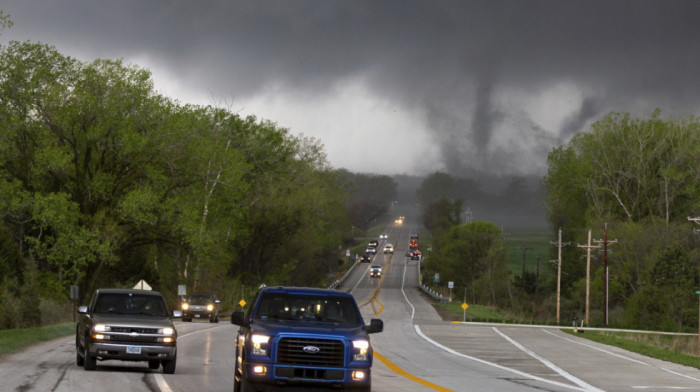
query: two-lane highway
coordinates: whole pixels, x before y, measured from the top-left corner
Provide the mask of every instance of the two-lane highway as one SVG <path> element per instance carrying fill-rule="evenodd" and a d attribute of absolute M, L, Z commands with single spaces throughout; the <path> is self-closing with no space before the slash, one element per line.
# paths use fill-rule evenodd
<path fill-rule="evenodd" d="M 375 357 L 372 373 L 373 391 L 641 391 L 700 391 L 700 370 L 656 360 L 565 334 L 556 328 L 537 326 L 492 325 L 475 323 L 457 324 L 443 322 L 417 286 L 419 272 L 418 261 L 405 258 L 411 226 L 407 224 L 387 226 L 388 241 L 395 246 L 395 254 L 382 254 L 383 241 L 372 263 L 357 264 L 338 289 L 351 292 L 359 303 L 366 322 L 373 318 L 382 318 L 385 332 L 371 336 Z M 34 345 L 20 352 L 0 358 L 0 391 L 156 391 L 231 391 L 233 384 L 233 343 L 236 327 L 228 323 L 213 324 L 206 322 L 177 323 L 178 337 L 178 363 L 175 375 L 164 375 L 161 370 L 150 371 L 144 362 L 99 361 L 96 371 L 86 371 L 75 364 L 74 336 Z M 376 264 L 383 268 L 383 278 L 370 278 L 367 269 Z"/>

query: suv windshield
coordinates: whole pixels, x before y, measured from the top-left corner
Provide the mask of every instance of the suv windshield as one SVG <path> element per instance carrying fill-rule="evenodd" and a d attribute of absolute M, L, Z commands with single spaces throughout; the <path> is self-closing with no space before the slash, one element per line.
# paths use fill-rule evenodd
<path fill-rule="evenodd" d="M 167 317 L 168 315 L 165 304 L 161 297 L 150 295 L 142 295 L 130 293 L 103 293 L 98 298 L 95 304 L 94 313 L 106 313 L 127 314 L 131 315 L 140 314 L 152 316 Z"/>
<path fill-rule="evenodd" d="M 284 293 L 264 293 L 259 303 L 259 306 L 255 318 L 263 320 L 275 319 L 282 320 L 296 320 L 330 322 L 349 324 L 359 324 L 360 321 L 352 298 L 342 297 L 319 297 L 308 295 L 300 295 Z"/>
<path fill-rule="evenodd" d="M 213 304 L 214 302 L 213 298 L 209 295 L 193 295 L 189 298 L 188 302 L 192 304 L 199 305 Z"/>

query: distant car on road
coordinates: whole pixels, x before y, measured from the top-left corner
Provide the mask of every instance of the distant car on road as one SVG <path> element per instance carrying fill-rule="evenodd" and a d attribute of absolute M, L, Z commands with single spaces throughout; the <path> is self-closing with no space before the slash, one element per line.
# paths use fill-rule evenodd
<path fill-rule="evenodd" d="M 370 263 L 371 261 L 371 257 L 367 254 L 368 255 L 364 255 L 359 258 L 359 262 L 362 263 Z"/>
<path fill-rule="evenodd" d="M 370 247 L 375 247 L 375 248 L 379 246 L 379 241 L 375 239 L 376 240 L 373 240 L 369 241 L 368 247 L 369 246 Z"/>
<path fill-rule="evenodd" d="M 388 235 L 386 234 L 380 234 L 379 238 L 382 239 L 388 239 Z"/>
<path fill-rule="evenodd" d="M 382 269 L 380 266 L 374 265 L 375 266 L 371 266 L 369 276 L 372 277 L 381 277 L 382 273 Z"/>
<path fill-rule="evenodd" d="M 185 301 L 181 304 L 182 314 L 182 322 L 192 321 L 193 318 L 200 318 L 204 319 L 207 318 L 212 323 L 219 323 L 219 318 L 220 302 L 214 294 L 205 294 L 200 293 L 196 294 L 193 294 Z"/>
<path fill-rule="evenodd" d="M 377 252 L 377 250 L 375 246 L 368 246 L 366 249 L 366 253 L 369 254 L 376 254 Z"/>
<path fill-rule="evenodd" d="M 392 244 L 386 244 L 384 247 L 384 254 L 389 253 L 393 254 L 394 252 L 394 248 Z"/>

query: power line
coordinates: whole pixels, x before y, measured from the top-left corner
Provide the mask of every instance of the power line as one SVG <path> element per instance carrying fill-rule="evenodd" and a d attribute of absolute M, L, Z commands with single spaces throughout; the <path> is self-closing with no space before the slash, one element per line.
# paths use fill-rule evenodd
<path fill-rule="evenodd" d="M 526 246 L 525 241 L 523 241 L 523 245 L 522 246 L 517 248 L 517 249 L 522 251 L 523 256 L 522 259 L 522 271 L 521 278 L 523 291 L 525 291 L 526 286 L 525 282 L 526 262 L 526 251 L 530 250 L 534 249 L 533 248 Z"/>
<path fill-rule="evenodd" d="M 604 296 L 604 320 L 606 327 L 608 324 L 608 316 L 609 294 L 609 283 L 608 252 L 608 244 L 618 243 L 617 239 L 613 240 L 608 240 L 607 235 L 607 221 L 604 227 L 604 240 L 594 240 L 593 242 L 599 243 L 603 243 L 604 257 L 604 271 L 605 275 Z"/>
<path fill-rule="evenodd" d="M 589 229 L 588 234 L 588 240 L 587 245 L 578 244 L 578 247 L 585 248 L 587 252 L 586 283 L 586 293 L 585 310 L 585 314 L 584 318 L 586 326 L 589 326 L 589 315 L 590 293 L 590 268 L 591 250 L 594 249 L 600 248 L 600 245 L 591 245 L 591 229 Z"/>
<path fill-rule="evenodd" d="M 556 321 L 559 325 L 560 317 L 560 304 L 561 282 L 561 273 L 562 251 L 562 246 L 568 246 L 571 242 L 562 243 L 561 239 L 562 235 L 562 231 L 559 227 L 558 234 L 558 242 L 549 241 L 552 245 L 556 245 L 558 248 L 558 257 L 557 264 L 558 268 L 557 277 L 557 298 Z"/>

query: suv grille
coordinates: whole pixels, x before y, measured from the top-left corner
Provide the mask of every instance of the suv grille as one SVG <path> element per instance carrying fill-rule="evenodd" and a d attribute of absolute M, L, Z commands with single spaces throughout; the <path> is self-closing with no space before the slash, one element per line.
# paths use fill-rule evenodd
<path fill-rule="evenodd" d="M 281 339 L 278 345 L 278 363 L 282 364 L 299 365 L 329 367 L 342 367 L 344 364 L 344 344 L 339 340 L 304 338 L 287 338 Z M 313 353 L 304 351 L 304 348 L 310 346 L 319 348 L 318 352 Z"/>
<path fill-rule="evenodd" d="M 141 334 L 156 334 L 158 333 L 158 329 L 154 328 L 146 328 L 132 327 L 110 326 L 110 332 L 123 333 L 131 333 L 135 332 Z"/>

